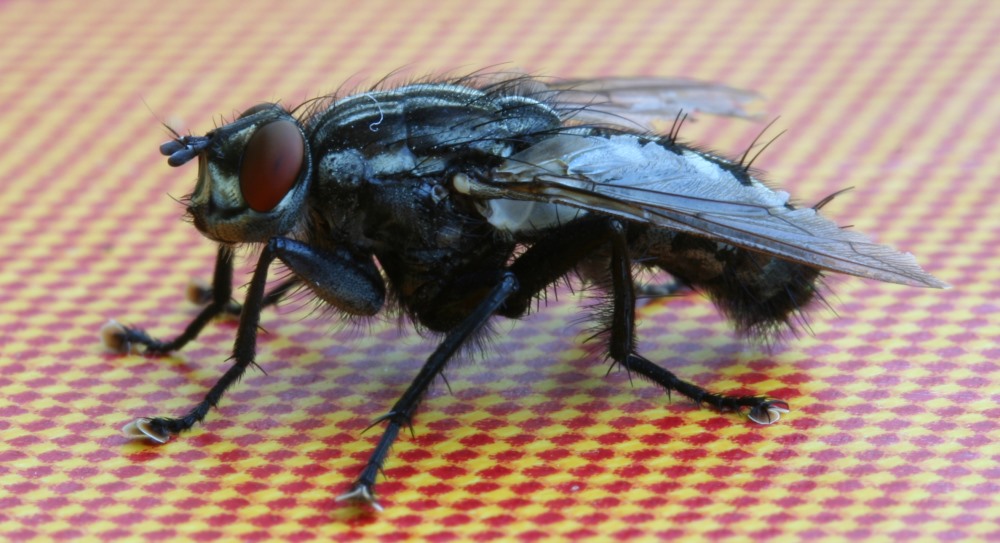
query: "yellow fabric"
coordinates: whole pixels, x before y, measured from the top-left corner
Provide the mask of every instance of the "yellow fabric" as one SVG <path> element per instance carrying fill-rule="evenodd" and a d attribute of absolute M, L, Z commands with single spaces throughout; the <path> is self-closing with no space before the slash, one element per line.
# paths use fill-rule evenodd
<path fill-rule="evenodd" d="M 0 539 L 380 539 L 765 540 L 1000 540 L 999 366 L 1000 260 L 998 165 L 1000 134 L 1000 3 L 935 1 L 665 2 L 193 2 L 5 2 L 0 5 L 0 465 Z M 642 353 L 682 376 L 717 391 L 766 394 L 788 400 L 793 410 L 772 427 L 696 408 L 620 372 L 610 374 L 588 337 L 581 296 L 564 290 L 546 308 L 519 323 L 500 323 L 488 354 L 457 364 L 425 400 L 411 435 L 397 441 L 378 489 L 385 513 L 333 502 L 358 474 L 380 431 L 361 431 L 402 392 L 434 344 L 392 321 L 346 329 L 305 298 L 264 314 L 258 361 L 268 374 L 252 371 L 195 430 L 162 446 L 127 441 L 118 429 L 138 416 L 179 415 L 194 405 L 226 368 L 235 328 L 232 322 L 213 323 L 199 340 L 174 357 L 117 356 L 103 352 L 97 331 L 109 317 L 144 327 L 157 336 L 176 335 L 197 312 L 182 297 L 188 278 L 209 278 L 215 247 L 180 219 L 184 209 L 173 201 L 192 188 L 196 166 L 170 169 L 155 148 L 168 137 L 158 122 L 198 135 L 254 103 L 274 99 L 290 106 L 317 95 L 374 81 L 402 66 L 401 80 L 440 71 L 465 72 L 498 65 L 557 76 L 682 75 L 755 89 L 784 134 L 754 165 L 806 204 L 842 188 L 856 187 L 823 209 L 826 215 L 916 255 L 928 270 L 955 287 L 943 292 L 834 277 L 830 305 L 810 313 L 810 331 L 768 350 L 740 341 L 705 300 L 689 296 L 641 306 Z M 763 123 L 703 117 L 684 126 L 682 138 L 739 155 Z"/>

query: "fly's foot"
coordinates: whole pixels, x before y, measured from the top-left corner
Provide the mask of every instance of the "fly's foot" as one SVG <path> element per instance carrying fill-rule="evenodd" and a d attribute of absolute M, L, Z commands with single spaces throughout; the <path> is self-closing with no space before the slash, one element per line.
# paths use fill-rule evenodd
<path fill-rule="evenodd" d="M 388 423 L 386 430 L 361 473 L 354 483 L 349 491 L 336 498 L 337 501 L 352 501 L 365 503 L 380 513 L 384 509 L 375 499 L 374 490 L 375 481 L 379 473 L 385 475 L 382 468 L 388 450 L 401 428 L 408 427 L 412 433 L 413 429 L 410 417 L 406 410 L 400 411 L 394 409 L 377 418 L 373 422 L 366 430 L 387 421 Z"/>
<path fill-rule="evenodd" d="M 146 332 L 138 328 L 131 328 L 113 319 L 105 323 L 101 328 L 101 342 L 109 351 L 121 354 L 126 354 L 138 351 L 140 345 L 146 345 L 149 352 L 149 344 L 157 343 Z"/>
<path fill-rule="evenodd" d="M 369 506 L 378 512 L 383 512 L 385 508 L 376 501 L 374 493 L 373 485 L 361 480 L 357 480 L 352 486 L 351 490 L 335 498 L 336 501 L 348 501 L 365 504 Z"/>
<path fill-rule="evenodd" d="M 186 290 L 186 297 L 188 301 L 196 305 L 206 305 L 212 301 L 212 295 L 213 291 L 211 285 L 202 280 L 195 279 L 191 279 L 188 284 Z"/>
<path fill-rule="evenodd" d="M 101 341 L 107 349 L 115 353 L 126 354 L 133 352 L 138 352 L 140 346 L 144 346 L 146 354 L 161 355 L 173 350 L 169 344 L 154 339 L 141 329 L 128 327 L 114 320 L 109 320 L 100 330 Z"/>
<path fill-rule="evenodd" d="M 171 433 L 166 427 L 164 423 L 166 419 L 152 418 L 139 418 L 134 421 L 129 423 L 122 428 L 123 434 L 127 437 L 134 440 L 143 439 L 147 439 L 158 444 L 166 443 L 170 439 Z"/>
<path fill-rule="evenodd" d="M 765 425 L 777 422 L 782 414 L 790 412 L 788 403 L 780 400 L 757 396 L 734 396 L 712 393 L 694 384 L 681 380 L 673 374 L 636 353 L 630 353 L 620 364 L 627 369 L 651 380 L 663 387 L 669 393 L 675 391 L 691 399 L 699 406 L 707 405 L 720 412 L 747 412 L 748 418 L 756 423 Z"/>
<path fill-rule="evenodd" d="M 748 418 L 754 422 L 763 425 L 769 425 L 778 421 L 783 413 L 789 413 L 790 407 L 788 403 L 780 400 L 772 399 L 764 399 L 759 403 L 751 407 L 747 414 Z"/>
<path fill-rule="evenodd" d="M 195 279 L 191 279 L 187 285 L 186 294 L 186 299 L 194 305 L 203 306 L 207 305 L 213 301 L 214 295 L 212 286 L 203 280 Z M 242 305 L 230 300 L 221 315 L 231 317 L 238 317 L 242 310 Z"/>
<path fill-rule="evenodd" d="M 115 320 L 110 320 L 102 326 L 100 330 L 100 334 L 103 345 L 110 351 L 121 354 L 125 354 L 131 351 L 132 347 L 132 343 L 129 339 L 129 329 Z"/>

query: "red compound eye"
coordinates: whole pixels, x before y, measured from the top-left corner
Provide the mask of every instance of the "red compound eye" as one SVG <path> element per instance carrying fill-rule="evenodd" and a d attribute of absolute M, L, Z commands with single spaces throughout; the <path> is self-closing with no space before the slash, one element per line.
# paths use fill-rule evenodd
<path fill-rule="evenodd" d="M 264 212 L 272 210 L 292 188 L 298 177 L 302 164 L 304 152 L 304 140 L 298 128 L 292 121 L 282 120 L 269 123 L 259 128 L 251 138 L 244 152 L 240 169 L 240 188 L 243 196 L 249 207 L 255 211 Z"/>

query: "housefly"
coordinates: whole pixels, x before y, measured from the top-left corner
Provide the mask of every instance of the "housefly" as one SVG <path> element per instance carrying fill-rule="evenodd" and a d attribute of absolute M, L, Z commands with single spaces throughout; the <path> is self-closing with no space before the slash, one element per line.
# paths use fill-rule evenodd
<path fill-rule="evenodd" d="M 667 135 L 653 132 L 655 121 L 679 119 L 682 109 L 742 116 L 749 92 L 681 79 L 612 79 L 548 82 L 520 75 L 483 75 L 411 84 L 311 102 L 292 110 L 273 103 L 259 104 L 203 136 L 178 136 L 159 148 L 172 167 L 197 160 L 200 176 L 186 201 L 188 214 L 199 231 L 219 244 L 212 288 L 204 292 L 206 305 L 180 336 L 164 342 L 111 321 L 102 332 L 109 347 L 124 352 L 137 348 L 156 355 L 178 350 L 195 338 L 211 319 L 226 312 L 240 315 L 230 368 L 191 411 L 178 418 L 141 418 L 124 427 L 125 435 L 161 443 L 199 423 L 255 360 L 257 331 L 262 309 L 300 288 L 349 317 L 369 317 L 393 309 L 441 339 L 400 399 L 376 422 L 385 424 L 384 433 L 351 489 L 340 498 L 364 501 L 379 510 L 373 487 L 399 430 L 410 426 L 420 400 L 457 352 L 483 334 L 491 317 L 522 318 L 553 284 L 570 275 L 604 292 L 594 316 L 610 361 L 665 388 L 722 411 L 742 411 L 756 423 L 769 424 L 789 408 L 785 402 L 768 397 L 717 395 L 683 380 L 636 352 L 636 272 L 645 269 L 667 272 L 680 285 L 705 293 L 743 334 L 767 336 L 786 326 L 814 300 L 822 273 L 836 272 L 907 285 L 942 288 L 947 285 L 924 272 L 912 258 L 819 216 L 818 207 L 793 206 L 787 193 L 770 189 L 756 178 L 745 159 L 734 161 L 678 142 L 678 121 Z M 242 306 L 231 301 L 234 246 L 257 245 L 260 254 Z M 267 270 L 276 259 L 291 271 L 288 279 L 266 293 Z"/>

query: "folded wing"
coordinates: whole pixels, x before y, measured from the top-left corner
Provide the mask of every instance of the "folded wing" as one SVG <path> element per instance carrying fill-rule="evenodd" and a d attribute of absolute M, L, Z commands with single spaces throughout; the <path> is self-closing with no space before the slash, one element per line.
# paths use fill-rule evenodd
<path fill-rule="evenodd" d="M 900 284 L 941 288 L 948 286 L 921 269 L 912 255 L 875 243 L 859 232 L 843 229 L 810 208 L 796 208 L 788 204 L 788 194 L 772 190 L 745 174 L 738 176 L 739 168 L 717 157 L 680 147 L 666 147 L 658 142 L 632 135 L 602 136 L 566 133 L 547 139 L 505 160 L 490 182 L 469 180 L 464 192 L 492 199 L 536 202 L 591 211 L 701 236 L 758 252 L 828 270 Z"/>

